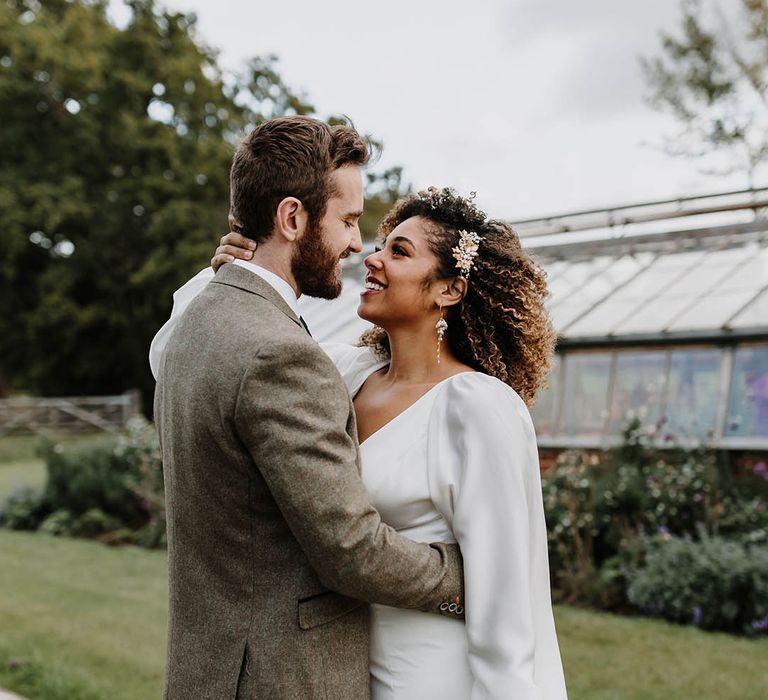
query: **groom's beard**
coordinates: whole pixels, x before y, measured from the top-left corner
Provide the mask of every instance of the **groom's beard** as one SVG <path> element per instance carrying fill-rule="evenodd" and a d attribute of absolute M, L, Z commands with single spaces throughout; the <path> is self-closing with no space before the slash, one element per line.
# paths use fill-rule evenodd
<path fill-rule="evenodd" d="M 298 242 L 291 264 L 292 273 L 300 288 L 302 293 L 314 297 L 326 299 L 335 299 L 340 295 L 342 288 L 339 264 L 339 256 L 334 254 L 323 238 L 320 222 L 310 227 Z"/>

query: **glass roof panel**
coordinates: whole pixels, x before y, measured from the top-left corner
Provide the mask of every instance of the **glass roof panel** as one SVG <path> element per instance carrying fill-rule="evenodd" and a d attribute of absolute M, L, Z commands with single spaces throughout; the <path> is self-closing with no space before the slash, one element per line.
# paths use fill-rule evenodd
<path fill-rule="evenodd" d="M 669 324 L 666 329 L 672 331 L 720 329 L 756 296 L 761 287 L 768 283 L 768 249 L 749 246 L 745 248 L 714 252 L 708 258 L 706 267 L 710 269 L 712 282 L 703 287 L 697 299 Z"/>
<path fill-rule="evenodd" d="M 692 301 L 691 295 L 677 292 L 682 282 L 706 257 L 707 252 L 695 251 L 659 257 L 646 272 L 638 278 L 637 285 L 644 293 L 637 308 L 614 327 L 614 334 L 648 333 L 661 330 Z"/>
<path fill-rule="evenodd" d="M 714 330 L 723 328 L 727 321 L 742 307 L 753 298 L 754 294 L 751 290 L 738 290 L 727 293 L 710 294 L 699 299 L 670 324 L 666 330 L 670 332 L 675 332 L 691 330 Z"/>
<path fill-rule="evenodd" d="M 637 307 L 638 302 L 635 298 L 624 299 L 613 296 L 597 306 L 583 317 L 563 330 L 563 335 L 568 338 L 583 337 L 603 337 L 612 334 L 613 328 L 633 310 Z"/>
<path fill-rule="evenodd" d="M 768 288 L 759 294 L 727 324 L 727 327 L 736 329 L 745 328 L 749 328 L 768 325 Z"/>
<path fill-rule="evenodd" d="M 560 294 L 557 298 L 552 298 L 550 305 L 554 326 L 560 331 L 584 314 L 593 306 L 607 297 L 627 279 L 632 277 L 640 270 L 643 263 L 635 257 L 627 255 L 614 260 L 610 266 L 594 275 L 578 290 L 571 293 Z"/>
<path fill-rule="evenodd" d="M 564 261 L 555 261 L 548 263 L 543 263 L 537 261 L 546 270 L 548 278 L 548 283 L 550 283 L 560 275 L 571 263 Z"/>
<path fill-rule="evenodd" d="M 674 287 L 674 292 L 680 294 L 689 294 L 694 298 L 699 297 L 731 275 L 733 270 L 745 262 L 750 255 L 754 255 L 754 251 L 750 252 L 743 248 L 708 252 L 683 276 L 677 281 Z M 678 255 L 668 255 L 669 259 L 679 257 Z"/>
<path fill-rule="evenodd" d="M 647 300 L 635 309 L 620 323 L 614 329 L 615 334 L 619 335 L 628 334 L 640 334 L 657 333 L 666 329 L 672 321 L 686 309 L 692 302 L 692 297 L 688 295 L 665 295 Z"/>
<path fill-rule="evenodd" d="M 745 260 L 739 267 L 736 274 L 728 275 L 717 288 L 718 293 L 722 291 L 728 291 L 740 289 L 750 289 L 756 292 L 768 284 L 768 247 L 760 248 L 755 246 L 748 248 L 745 252 Z"/>
<path fill-rule="evenodd" d="M 635 263 L 639 263 L 632 269 L 625 267 L 609 270 L 615 273 L 623 273 L 617 281 L 615 291 L 606 298 L 598 303 L 584 315 L 575 319 L 573 323 L 561 329 L 567 337 L 590 336 L 603 336 L 610 335 L 615 327 L 621 321 L 637 306 L 641 303 L 647 294 L 648 284 L 641 281 L 648 276 L 655 266 L 653 253 L 634 257 Z M 599 280 L 595 279 L 593 284 L 600 284 Z"/>
<path fill-rule="evenodd" d="M 587 261 L 571 263 L 556 276 L 549 280 L 549 285 L 551 296 L 550 306 L 556 304 L 558 300 L 577 292 L 593 277 L 600 274 L 613 262 L 614 258 L 601 257 Z"/>

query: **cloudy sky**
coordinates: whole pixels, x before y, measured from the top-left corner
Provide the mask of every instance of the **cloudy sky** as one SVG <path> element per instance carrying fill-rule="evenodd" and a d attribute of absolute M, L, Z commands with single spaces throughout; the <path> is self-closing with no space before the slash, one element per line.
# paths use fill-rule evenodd
<path fill-rule="evenodd" d="M 407 179 L 417 186 L 450 184 L 465 193 L 477 189 L 479 201 L 492 215 L 511 219 L 743 187 L 740 178 L 717 179 L 700 175 L 694 163 L 670 158 L 651 145 L 676 129 L 671 119 L 657 114 L 642 100 L 646 92 L 638 57 L 656 51 L 660 29 L 675 29 L 679 15 L 678 0 L 462 0 L 395 0 L 373 3 L 362 0 L 164 0 L 168 7 L 197 14 L 199 39 L 220 51 L 221 64 L 235 69 L 251 56 L 273 52 L 279 56 L 281 73 L 289 85 L 304 92 L 322 114 L 345 113 L 363 130 L 384 140 L 385 149 L 382 165 L 402 164 Z"/>

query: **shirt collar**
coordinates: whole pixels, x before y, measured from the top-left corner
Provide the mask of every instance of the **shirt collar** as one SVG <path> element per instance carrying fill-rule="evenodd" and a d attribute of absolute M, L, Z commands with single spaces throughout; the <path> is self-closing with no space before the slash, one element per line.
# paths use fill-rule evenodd
<path fill-rule="evenodd" d="M 247 261 L 236 259 L 232 264 L 239 266 L 256 274 L 271 286 L 284 300 L 297 317 L 300 317 L 297 297 L 293 289 L 289 283 L 278 275 L 263 267 Z"/>

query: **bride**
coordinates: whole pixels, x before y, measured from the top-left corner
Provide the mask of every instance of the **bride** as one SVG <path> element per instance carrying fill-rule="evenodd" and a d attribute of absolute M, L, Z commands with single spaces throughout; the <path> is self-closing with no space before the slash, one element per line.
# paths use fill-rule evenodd
<path fill-rule="evenodd" d="M 370 667 L 373 700 L 464 700 L 486 698 L 561 700 L 567 697 L 551 606 L 546 536 L 536 439 L 528 409 L 549 368 L 556 337 L 544 307 L 547 290 L 544 272 L 530 259 L 507 223 L 488 219 L 472 202 L 449 189 L 430 189 L 401 199 L 380 225 L 380 247 L 365 259 L 367 277 L 357 313 L 375 326 L 361 337 L 358 347 L 324 344 L 353 396 L 358 425 L 363 481 L 383 521 L 414 541 L 459 542 L 464 561 L 466 620 L 372 604 Z M 215 273 L 208 268 L 175 293 L 173 316 L 153 341 L 152 356 L 158 357 L 178 315 Z M 223 238 L 212 261 L 214 269 L 237 258 L 248 259 L 248 240 L 232 232 Z"/>

